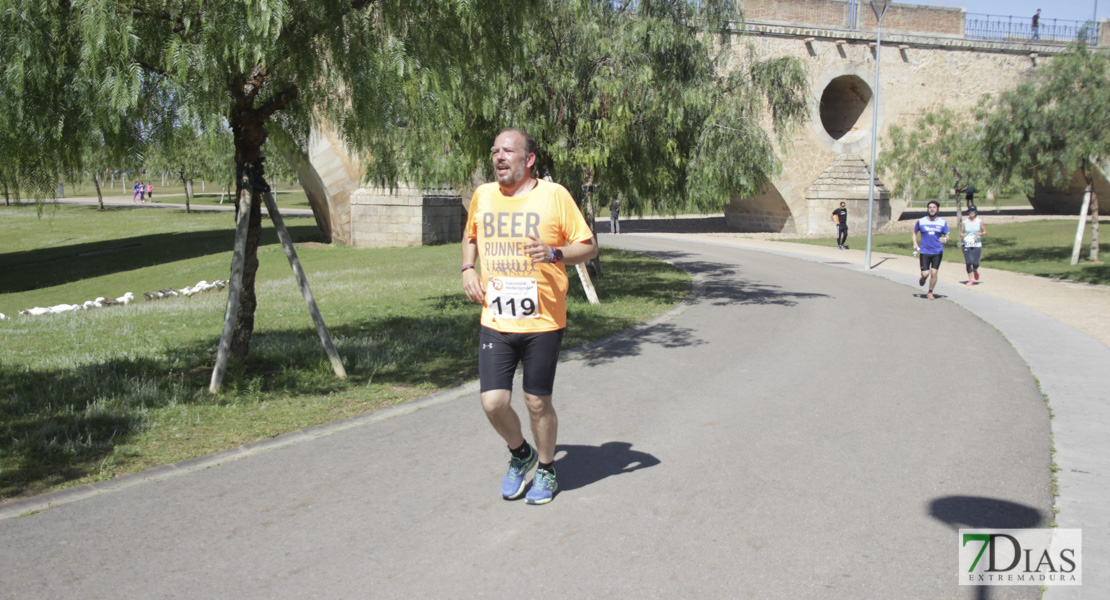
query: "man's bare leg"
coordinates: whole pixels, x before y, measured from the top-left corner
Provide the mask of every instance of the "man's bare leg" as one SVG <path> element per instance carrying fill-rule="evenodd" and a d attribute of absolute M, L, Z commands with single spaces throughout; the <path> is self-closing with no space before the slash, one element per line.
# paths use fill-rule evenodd
<path fill-rule="evenodd" d="M 937 282 L 938 278 L 938 271 L 935 269 L 930 269 L 929 274 L 930 279 L 929 282 L 929 292 L 933 291 Z"/>
<path fill-rule="evenodd" d="M 539 457 L 539 463 L 549 464 L 554 461 L 558 428 L 558 418 L 552 404 L 552 396 L 535 396 L 525 392 L 525 400 L 529 410 L 532 430 Z"/>
<path fill-rule="evenodd" d="M 519 448 L 524 442 L 520 421 L 517 414 L 510 405 L 511 397 L 511 390 L 490 390 L 481 394 L 482 405 L 488 419 L 495 430 L 506 442 L 510 449 Z"/>

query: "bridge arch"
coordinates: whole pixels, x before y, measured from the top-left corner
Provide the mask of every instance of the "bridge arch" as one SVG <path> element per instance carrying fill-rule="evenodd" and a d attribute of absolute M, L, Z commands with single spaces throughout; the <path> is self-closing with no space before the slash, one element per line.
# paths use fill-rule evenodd
<path fill-rule="evenodd" d="M 744 232 L 778 232 L 793 233 L 797 231 L 792 210 L 774 183 L 769 181 L 764 184 L 763 192 L 756 196 L 744 198 L 738 197 L 734 198 L 726 205 L 725 212 L 726 223 L 729 230 Z"/>

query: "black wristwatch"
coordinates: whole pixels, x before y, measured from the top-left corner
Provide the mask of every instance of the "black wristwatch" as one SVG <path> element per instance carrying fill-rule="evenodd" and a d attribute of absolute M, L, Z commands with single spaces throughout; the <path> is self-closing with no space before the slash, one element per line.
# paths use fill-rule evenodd
<path fill-rule="evenodd" d="M 563 253 L 560 249 L 552 247 L 552 256 L 551 263 L 554 264 L 562 261 L 564 257 Z"/>

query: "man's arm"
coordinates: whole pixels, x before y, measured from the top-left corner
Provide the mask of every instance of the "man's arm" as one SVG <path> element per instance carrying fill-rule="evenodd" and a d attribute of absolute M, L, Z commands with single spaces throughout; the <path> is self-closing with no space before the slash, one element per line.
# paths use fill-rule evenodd
<path fill-rule="evenodd" d="M 464 292 L 469 299 L 477 303 L 484 303 L 485 292 L 478 274 L 476 265 L 479 257 L 477 239 L 469 238 L 465 232 L 462 242 L 462 280 Z"/>
<path fill-rule="evenodd" d="M 583 263 L 597 256 L 598 250 L 591 238 L 582 242 L 573 243 L 558 248 L 563 254 L 562 264 L 571 266 Z M 530 236 L 530 241 L 525 244 L 525 254 L 535 263 L 547 263 L 552 262 L 552 250 L 557 247 L 548 246 L 542 242 Z"/>
<path fill-rule="evenodd" d="M 591 239 L 583 242 L 572 243 L 559 249 L 563 252 L 563 263 L 570 266 L 580 264 L 588 261 L 596 257 L 598 253 L 598 249 Z"/>
<path fill-rule="evenodd" d="M 911 240 L 915 251 L 919 250 L 918 238 L 917 233 L 916 229 L 911 232 Z"/>

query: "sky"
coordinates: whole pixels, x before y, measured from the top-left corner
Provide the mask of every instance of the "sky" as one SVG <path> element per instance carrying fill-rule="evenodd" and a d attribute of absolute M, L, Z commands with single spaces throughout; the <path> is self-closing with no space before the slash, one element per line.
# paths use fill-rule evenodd
<path fill-rule="evenodd" d="M 1045 19 L 1052 18 L 1079 21 L 1089 20 L 1094 13 L 1096 0 L 894 0 L 900 3 L 965 8 L 968 13 L 1031 17 L 1039 7 L 1042 11 L 1041 17 Z M 1098 19 L 1110 19 L 1110 0 L 1097 0 Z"/>

